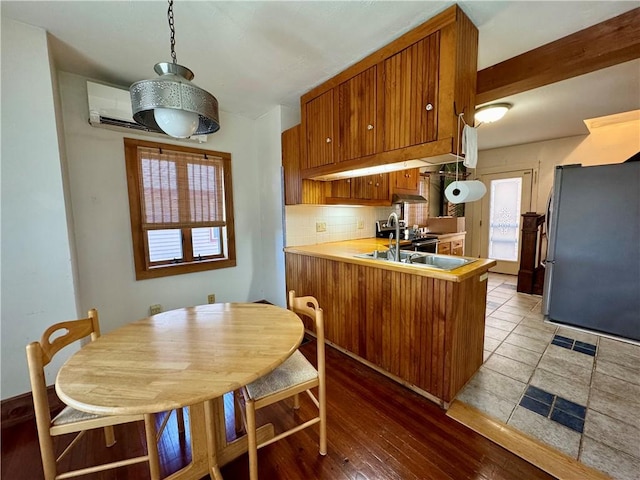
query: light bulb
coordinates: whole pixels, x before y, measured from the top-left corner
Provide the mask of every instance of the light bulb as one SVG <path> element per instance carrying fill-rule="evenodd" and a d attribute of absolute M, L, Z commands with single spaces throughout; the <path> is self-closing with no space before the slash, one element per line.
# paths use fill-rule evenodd
<path fill-rule="evenodd" d="M 187 138 L 194 134 L 199 124 L 199 115 L 192 112 L 170 108 L 154 108 L 154 117 L 157 124 L 164 132 L 170 136 L 177 138 Z"/>
<path fill-rule="evenodd" d="M 492 123 L 501 119 L 511 107 L 511 104 L 503 103 L 498 104 L 488 105 L 476 110 L 475 115 L 475 120 L 480 123 Z"/>

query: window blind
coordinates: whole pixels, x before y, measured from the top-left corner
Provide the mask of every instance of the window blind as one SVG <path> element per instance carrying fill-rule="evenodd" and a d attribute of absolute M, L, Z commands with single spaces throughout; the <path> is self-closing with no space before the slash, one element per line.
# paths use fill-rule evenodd
<path fill-rule="evenodd" d="M 218 156 L 200 155 L 155 148 L 138 147 L 138 160 L 141 197 L 141 214 L 143 230 L 158 229 L 208 227 L 216 226 L 225 226 L 223 160 Z"/>

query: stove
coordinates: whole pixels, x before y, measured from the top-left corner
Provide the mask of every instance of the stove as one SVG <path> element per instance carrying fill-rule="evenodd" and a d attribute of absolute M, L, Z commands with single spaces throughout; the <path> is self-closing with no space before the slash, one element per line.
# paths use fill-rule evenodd
<path fill-rule="evenodd" d="M 411 245 L 407 245 L 403 247 L 404 249 L 431 253 L 437 253 L 438 238 L 437 235 L 416 231 L 407 228 L 406 221 L 401 219 L 399 222 L 400 240 L 405 239 L 411 240 Z M 395 233 L 395 226 L 389 227 L 386 219 L 376 221 L 376 237 L 383 238 L 389 238 L 389 233 Z"/>
<path fill-rule="evenodd" d="M 395 225 L 391 227 L 387 226 L 387 219 L 376 221 L 376 237 L 383 238 L 389 238 L 389 234 L 393 233 L 395 237 Z M 407 230 L 406 221 L 400 218 L 399 223 L 400 238 L 403 239 L 405 238 L 405 231 Z"/>
<path fill-rule="evenodd" d="M 437 253 L 437 246 L 439 242 L 438 237 L 434 235 L 427 235 L 417 236 L 412 239 L 412 243 L 411 248 L 415 251 L 425 252 L 432 253 Z"/>

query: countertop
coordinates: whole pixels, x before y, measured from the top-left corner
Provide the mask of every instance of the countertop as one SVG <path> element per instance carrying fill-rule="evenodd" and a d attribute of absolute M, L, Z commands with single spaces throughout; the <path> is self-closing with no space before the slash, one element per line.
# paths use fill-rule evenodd
<path fill-rule="evenodd" d="M 460 282 L 468 278 L 487 271 L 496 264 L 496 260 L 486 259 L 479 259 L 469 264 L 450 271 L 445 271 L 397 262 L 391 262 L 354 257 L 355 255 L 388 248 L 389 239 L 373 238 L 361 239 L 310 245 L 286 247 L 284 251 L 288 253 L 304 255 L 385 269 L 456 282 Z M 401 241 L 401 246 L 410 244 L 410 241 Z"/>
<path fill-rule="evenodd" d="M 443 233 L 439 233 L 429 232 L 425 235 L 433 235 L 437 236 L 438 240 L 440 241 L 444 240 L 445 241 L 451 238 L 459 236 L 463 236 L 466 235 L 466 231 L 462 231 L 464 232 Z"/>

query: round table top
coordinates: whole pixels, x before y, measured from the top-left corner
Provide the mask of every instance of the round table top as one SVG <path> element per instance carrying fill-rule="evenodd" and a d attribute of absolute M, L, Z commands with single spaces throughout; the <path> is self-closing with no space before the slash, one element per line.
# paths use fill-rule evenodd
<path fill-rule="evenodd" d="M 61 400 L 74 408 L 91 413 L 108 415 L 154 413 L 200 403 L 241 387 L 270 372 L 287 359 L 301 343 L 304 332 L 302 321 L 293 311 L 272 305 L 248 303 L 226 303 L 205 305 L 169 311 L 136 321 L 111 332 L 86 345 L 68 359 L 57 374 L 56 390 Z"/>

